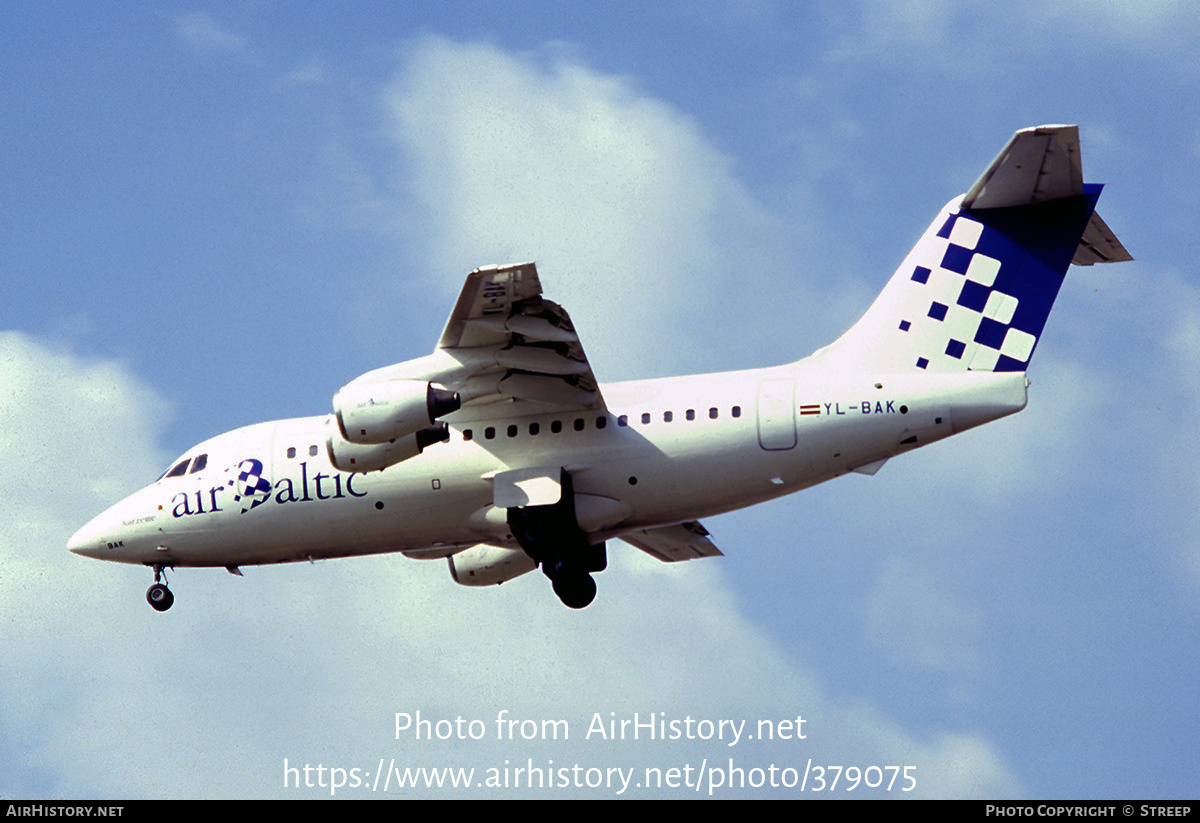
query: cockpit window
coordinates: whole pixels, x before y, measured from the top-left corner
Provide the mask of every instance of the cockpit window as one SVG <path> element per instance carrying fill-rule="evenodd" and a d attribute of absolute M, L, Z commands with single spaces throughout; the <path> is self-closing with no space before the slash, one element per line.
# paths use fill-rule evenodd
<path fill-rule="evenodd" d="M 207 453 L 203 453 L 198 455 L 193 462 L 189 473 L 197 473 L 201 471 L 206 467 L 208 457 Z"/>
<path fill-rule="evenodd" d="M 186 473 L 190 458 L 183 460 L 167 472 L 163 477 L 177 477 L 182 476 Z"/>

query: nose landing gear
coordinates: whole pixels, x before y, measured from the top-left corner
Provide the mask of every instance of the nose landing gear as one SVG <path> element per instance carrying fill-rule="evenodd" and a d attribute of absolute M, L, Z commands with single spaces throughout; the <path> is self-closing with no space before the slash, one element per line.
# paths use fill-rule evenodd
<path fill-rule="evenodd" d="M 151 607 L 160 612 L 165 611 L 170 608 L 174 601 L 173 595 L 165 583 L 160 581 L 165 579 L 163 566 L 157 565 L 153 567 L 155 583 L 147 590 L 146 598 Z"/>

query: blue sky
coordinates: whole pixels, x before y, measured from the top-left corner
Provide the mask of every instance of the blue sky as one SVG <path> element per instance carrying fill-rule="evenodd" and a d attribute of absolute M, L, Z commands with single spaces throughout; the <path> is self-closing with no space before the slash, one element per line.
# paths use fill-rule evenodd
<path fill-rule="evenodd" d="M 0 30 L 0 387 L 0 535 L 0 797 L 322 797 L 329 789 L 284 789 L 284 761 L 375 771 L 381 758 L 412 766 L 493 768 L 526 763 L 632 768 L 735 761 L 736 766 L 914 766 L 920 797 L 1196 797 L 1200 620 L 1196 411 L 1200 406 L 1200 274 L 1194 261 L 1200 131 L 1196 18 L 1181 2 L 1062 3 L 693 3 L 357 4 L 336 8 L 255 3 L 69 6 L 5 3 Z M 616 542 L 594 606 L 565 611 L 536 574 L 484 592 L 455 587 L 443 565 L 390 557 L 171 575 L 177 605 L 161 616 L 143 602 L 150 572 L 68 556 L 65 539 L 95 513 L 150 480 L 193 443 L 249 422 L 327 412 L 333 391 L 363 371 L 430 352 L 467 271 L 479 265 L 534 258 L 549 297 L 567 306 L 602 382 L 794 361 L 831 340 L 860 315 L 943 203 L 965 190 L 1018 127 L 1078 122 L 1086 179 L 1108 185 L 1098 208 L 1137 262 L 1071 270 L 1030 370 L 1030 406 L 1021 414 L 812 491 L 706 522 L 726 557 L 669 569 Z M 593 715 L 807 720 L 804 741 L 599 741 L 583 737 Z M 570 720 L 570 741 L 396 740 L 395 712 L 492 722 L 501 709 L 518 718 Z M 528 793 L 611 797 L 608 787 Z M 762 787 L 718 796 L 797 795 Z"/>

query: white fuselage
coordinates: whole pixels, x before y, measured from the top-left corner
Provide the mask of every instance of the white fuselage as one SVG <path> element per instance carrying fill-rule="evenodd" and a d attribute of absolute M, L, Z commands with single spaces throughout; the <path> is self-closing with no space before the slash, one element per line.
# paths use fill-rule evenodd
<path fill-rule="evenodd" d="M 350 474 L 333 468 L 324 445 L 332 424 L 330 416 L 261 423 L 215 437 L 189 450 L 188 456 L 208 455 L 203 469 L 160 479 L 94 518 L 70 539 L 70 550 L 89 557 L 154 566 L 236 566 L 390 552 L 438 558 L 480 543 L 515 547 L 503 518 L 513 476 L 554 478 L 565 468 L 573 479 L 581 527 L 595 541 L 710 516 L 790 493 L 856 469 L 872 474 L 886 458 L 1024 408 L 1027 387 L 1023 372 L 896 375 L 842 374 L 819 355 L 777 368 L 603 385 L 604 410 L 540 415 L 532 404 L 486 403 L 449 415 L 450 440 L 382 471 Z M 247 496 L 247 484 L 257 484 L 258 492 Z"/>
<path fill-rule="evenodd" d="M 250 426 L 206 441 L 182 456 L 159 480 L 96 517 L 71 537 L 67 548 L 84 556 L 152 566 L 156 578 L 146 598 L 157 611 L 169 609 L 174 597 L 161 579 L 165 567 L 246 565 L 390 552 L 421 558 L 447 557 L 452 580 L 469 586 L 494 585 L 540 567 L 565 606 L 583 609 L 597 594 L 593 575 L 608 565 L 604 541 L 618 537 L 666 563 L 722 554 L 699 520 L 805 488 L 851 471 L 874 474 L 890 457 L 1018 411 L 1026 404 L 1026 371 L 1069 266 L 1131 259 L 1094 210 L 1102 186 L 1083 183 L 1077 127 L 1054 125 L 1019 130 L 967 193 L 942 208 L 862 317 L 840 338 L 802 361 L 767 369 L 600 385 L 565 308 L 544 297 L 534 262 L 483 266 L 469 273 L 432 354 L 362 374 L 334 394 L 331 415 Z"/>

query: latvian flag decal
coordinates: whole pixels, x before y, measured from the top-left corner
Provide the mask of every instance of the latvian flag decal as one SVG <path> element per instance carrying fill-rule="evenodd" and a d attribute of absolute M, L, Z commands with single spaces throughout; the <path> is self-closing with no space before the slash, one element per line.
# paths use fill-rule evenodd
<path fill-rule="evenodd" d="M 799 411 L 801 416 L 810 415 L 820 415 L 820 404 L 808 404 L 806 405 L 799 405 Z"/>

